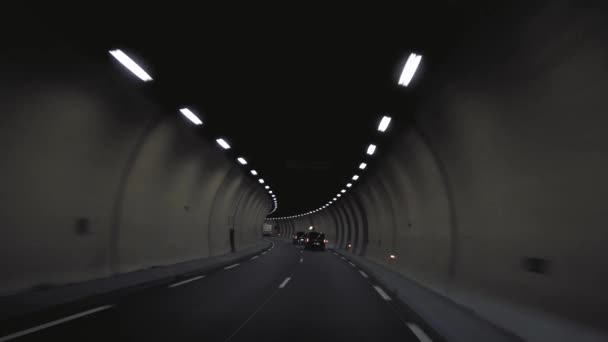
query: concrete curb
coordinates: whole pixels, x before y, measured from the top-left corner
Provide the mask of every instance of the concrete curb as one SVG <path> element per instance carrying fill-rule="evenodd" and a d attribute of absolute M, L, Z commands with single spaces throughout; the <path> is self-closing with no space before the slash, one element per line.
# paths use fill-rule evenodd
<path fill-rule="evenodd" d="M 215 271 L 235 262 L 247 259 L 254 255 L 272 247 L 272 241 L 264 240 L 251 247 L 240 252 L 188 261 L 172 265 L 155 267 L 77 283 L 55 287 L 43 290 L 24 292 L 0 298 L 0 321 L 20 318 L 27 315 L 40 313 L 48 310 L 52 310 L 75 304 L 79 302 L 95 302 L 123 296 L 144 289 L 171 283 L 198 275 Z"/>

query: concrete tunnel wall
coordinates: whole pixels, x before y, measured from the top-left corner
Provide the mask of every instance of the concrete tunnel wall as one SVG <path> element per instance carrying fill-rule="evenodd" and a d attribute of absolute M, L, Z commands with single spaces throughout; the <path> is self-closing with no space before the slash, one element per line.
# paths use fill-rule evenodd
<path fill-rule="evenodd" d="M 144 90 L 147 86 L 136 80 L 109 57 L 101 63 L 64 46 L 50 51 L 21 49 L 3 56 L 0 68 L 3 80 L 0 90 L 0 110 L 2 117 L 0 128 L 0 155 L 4 156 L 0 175 L 0 193 L 3 246 L 0 250 L 1 296 L 38 286 L 57 285 L 104 277 L 117 273 L 176 263 L 230 252 L 229 228 L 234 228 L 236 249 L 240 250 L 256 243 L 261 237 L 261 226 L 272 204 L 264 190 L 218 148 L 198 136 L 194 127 L 177 113 L 168 113 Z"/>
<path fill-rule="evenodd" d="M 608 141 L 605 130 L 608 125 L 606 94 L 608 87 L 608 29 L 604 11 L 593 8 L 580 9 L 575 2 L 559 1 L 525 14 L 508 30 L 490 29 L 454 51 L 449 63 L 439 66 L 438 79 L 432 80 L 434 92 L 414 114 L 413 124 L 389 134 L 399 135 L 392 146 L 378 146 L 385 150 L 359 182 L 333 206 L 312 216 L 341 250 L 349 243 L 353 244 L 352 252 L 363 255 L 476 312 L 482 317 L 529 340 L 574 340 L 587 336 L 582 331 L 605 331 L 608 296 L 607 218 L 605 200 L 608 196 Z M 389 260 L 390 253 L 397 255 L 394 261 Z M 293 221 L 299 228 L 302 219 Z"/>

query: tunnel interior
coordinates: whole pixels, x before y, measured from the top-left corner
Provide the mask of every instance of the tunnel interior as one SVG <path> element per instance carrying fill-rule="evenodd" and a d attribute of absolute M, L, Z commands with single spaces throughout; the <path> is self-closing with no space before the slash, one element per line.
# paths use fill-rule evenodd
<path fill-rule="evenodd" d="M 323 231 L 328 252 L 381 273 L 402 281 L 461 310 L 513 340 L 546 341 L 557 340 L 602 341 L 606 338 L 606 221 L 608 150 L 605 94 L 608 87 L 608 24 L 605 5 L 562 1 L 534 3 L 490 4 L 446 2 L 441 11 L 429 5 L 415 5 L 408 20 L 378 20 L 382 23 L 313 12 L 275 17 L 236 15 L 226 19 L 186 14 L 181 28 L 133 23 L 126 13 L 110 27 L 98 20 L 81 18 L 68 23 L 43 14 L 30 14 L 33 23 L 7 43 L 0 60 L 0 149 L 2 157 L 0 202 L 3 246 L 0 250 L 1 298 L 15 307 L 57 290 L 98 282 L 112 282 L 136 274 L 244 256 L 251 251 L 284 251 L 298 232 Z M 457 332 L 436 325 L 420 311 L 422 329 L 437 339 L 460 340 Z M 109 52 L 122 50 L 149 74 L 150 80 L 141 80 Z M 398 84 L 413 53 L 422 57 L 408 85 Z M 329 282 L 321 291 L 339 291 L 353 285 Z M 408 296 L 396 285 L 385 285 L 390 295 Z M 283 269 L 287 255 L 266 268 Z M 0 322 L 14 320 L 7 304 Z M 297 262 L 307 264 L 304 256 L 288 254 Z M 299 280 L 288 276 L 280 289 Z M 390 117 L 390 125 L 380 130 L 382 118 Z M 275 318 L 288 311 L 277 304 Z M 0 332 L 12 338 L 15 327 Z M 330 263 L 316 254 L 311 260 Z M 251 283 L 251 293 L 262 291 Z"/>

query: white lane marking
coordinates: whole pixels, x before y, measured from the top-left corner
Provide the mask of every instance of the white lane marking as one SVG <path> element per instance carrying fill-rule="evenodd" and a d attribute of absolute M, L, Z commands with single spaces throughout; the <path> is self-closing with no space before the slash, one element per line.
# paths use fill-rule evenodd
<path fill-rule="evenodd" d="M 237 264 L 235 264 L 228 266 L 224 268 L 226 270 L 236 267 L 240 265 L 238 262 Z"/>
<path fill-rule="evenodd" d="M 352 267 L 356 267 L 356 265 L 354 263 L 350 262 L 349 263 Z"/>
<path fill-rule="evenodd" d="M 260 254 L 264 255 L 268 252 L 265 252 L 267 251 L 263 252 Z"/>
<path fill-rule="evenodd" d="M 420 341 L 421 342 L 432 342 L 432 339 L 428 337 L 420 327 L 413 323 L 406 323 L 407 325 Z"/>
<path fill-rule="evenodd" d="M 290 281 L 291 277 L 287 277 L 279 286 L 279 288 L 284 288 L 287 284 Z"/>
<path fill-rule="evenodd" d="M 111 308 L 114 305 L 106 305 L 92 309 L 60 319 L 53 321 L 31 328 L 24 330 L 8 335 L 4 336 L 0 338 L 0 342 L 8 341 L 29 334 L 64 323 L 72 320 Z"/>
<path fill-rule="evenodd" d="M 389 301 L 391 300 L 390 296 L 388 296 L 388 295 L 383 289 L 378 286 L 373 286 L 374 288 L 378 293 L 384 300 Z"/>
<path fill-rule="evenodd" d="M 342 260 L 346 260 L 346 258 L 345 257 L 341 257 Z"/>
<path fill-rule="evenodd" d="M 206 276 L 202 275 L 200 276 L 195 277 L 176 283 L 174 283 L 168 286 L 168 288 L 171 288 L 186 284 L 190 282 L 192 282 L 201 279 L 205 277 Z"/>
<path fill-rule="evenodd" d="M 365 272 L 360 270 L 359 272 L 364 278 L 368 278 L 368 276 Z"/>
<path fill-rule="evenodd" d="M 253 260 L 258 258 L 260 256 L 256 255 L 254 256 L 249 260 Z"/>
<path fill-rule="evenodd" d="M 300 263 L 304 262 L 303 261 L 303 258 L 300 258 Z"/>

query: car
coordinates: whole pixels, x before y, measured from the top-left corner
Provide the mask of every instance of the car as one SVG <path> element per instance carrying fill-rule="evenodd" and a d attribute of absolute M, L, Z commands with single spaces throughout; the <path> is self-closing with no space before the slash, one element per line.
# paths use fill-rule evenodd
<path fill-rule="evenodd" d="M 328 241 L 325 238 L 325 234 L 320 232 L 312 231 L 307 233 L 304 242 L 305 246 L 304 244 L 305 249 L 311 250 L 315 250 L 315 249 L 323 251 L 325 250 L 325 246 Z"/>
<path fill-rule="evenodd" d="M 304 244 L 305 238 L 305 233 L 300 231 L 301 232 L 296 232 L 296 233 L 293 237 L 293 244 L 295 245 L 299 245 Z"/>

